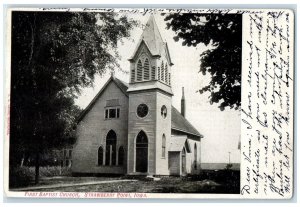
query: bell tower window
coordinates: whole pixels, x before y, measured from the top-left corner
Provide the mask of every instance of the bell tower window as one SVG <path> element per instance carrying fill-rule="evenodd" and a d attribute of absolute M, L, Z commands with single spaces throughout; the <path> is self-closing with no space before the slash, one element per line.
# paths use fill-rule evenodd
<path fill-rule="evenodd" d="M 165 67 L 165 81 L 168 85 L 169 84 L 168 79 L 168 66 L 166 62 Z"/>
<path fill-rule="evenodd" d="M 151 80 L 155 80 L 156 78 L 156 72 L 155 68 L 156 70 L 155 66 L 152 66 L 151 71 Z"/>
<path fill-rule="evenodd" d="M 149 80 L 150 76 L 150 67 L 148 58 L 146 58 L 144 62 L 144 80 Z"/>
<path fill-rule="evenodd" d="M 143 68 L 141 60 L 138 60 L 137 67 L 137 81 L 142 81 L 143 72 Z"/>
<path fill-rule="evenodd" d="M 164 72 L 165 74 L 164 69 L 164 64 L 162 61 L 161 66 L 161 80 L 164 81 Z"/>

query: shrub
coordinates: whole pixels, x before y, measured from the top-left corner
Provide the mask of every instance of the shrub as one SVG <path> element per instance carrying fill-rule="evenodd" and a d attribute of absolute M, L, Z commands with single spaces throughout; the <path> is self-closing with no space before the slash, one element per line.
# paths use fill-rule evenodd
<path fill-rule="evenodd" d="M 9 186 L 10 188 L 19 187 L 24 187 L 29 185 L 33 183 L 35 174 L 31 172 L 31 170 L 27 167 L 14 167 L 9 170 Z"/>

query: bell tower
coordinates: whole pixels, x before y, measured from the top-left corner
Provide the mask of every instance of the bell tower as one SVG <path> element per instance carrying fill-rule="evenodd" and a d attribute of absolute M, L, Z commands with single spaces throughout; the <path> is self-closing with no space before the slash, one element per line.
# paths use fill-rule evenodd
<path fill-rule="evenodd" d="M 129 95 L 128 134 L 128 174 L 169 175 L 168 162 L 168 149 L 171 136 L 171 99 L 173 95 L 171 85 L 171 67 L 173 64 L 170 57 L 167 43 L 163 41 L 153 15 L 151 15 L 144 28 L 142 34 L 132 55 L 129 59 L 130 63 L 130 80 L 129 87 L 127 91 Z"/>

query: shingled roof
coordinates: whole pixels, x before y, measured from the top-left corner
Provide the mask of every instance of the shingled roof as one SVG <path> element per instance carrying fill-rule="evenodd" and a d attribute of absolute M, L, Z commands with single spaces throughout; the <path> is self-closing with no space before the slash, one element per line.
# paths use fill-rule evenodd
<path fill-rule="evenodd" d="M 184 132 L 182 133 L 188 134 L 201 138 L 203 137 L 192 125 L 186 118 L 182 116 L 180 112 L 173 106 L 172 105 L 171 116 L 171 129 L 177 131 Z M 81 114 L 77 120 L 77 122 L 80 122 L 84 117 L 87 113 L 93 106 L 105 89 L 111 81 L 113 81 L 127 97 L 128 96 L 127 92 L 126 92 L 128 88 L 128 84 L 118 79 L 113 76 L 111 76 L 111 77 L 102 88 L 90 103 Z"/>

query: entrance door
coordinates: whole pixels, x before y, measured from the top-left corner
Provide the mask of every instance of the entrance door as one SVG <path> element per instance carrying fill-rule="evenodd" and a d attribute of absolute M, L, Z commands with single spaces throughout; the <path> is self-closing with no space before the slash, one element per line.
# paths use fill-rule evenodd
<path fill-rule="evenodd" d="M 181 155 L 182 159 L 182 174 L 185 175 L 186 173 L 186 151 L 184 147 L 182 151 L 182 157 Z"/>
<path fill-rule="evenodd" d="M 148 171 L 148 140 L 146 135 L 142 130 L 138 135 L 136 141 L 136 172 L 142 172 L 144 173 Z"/>

